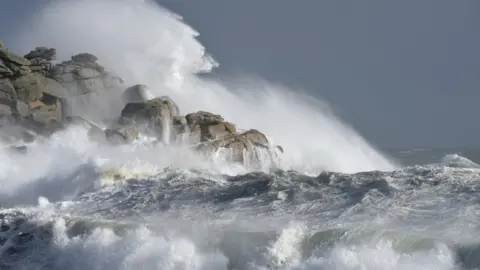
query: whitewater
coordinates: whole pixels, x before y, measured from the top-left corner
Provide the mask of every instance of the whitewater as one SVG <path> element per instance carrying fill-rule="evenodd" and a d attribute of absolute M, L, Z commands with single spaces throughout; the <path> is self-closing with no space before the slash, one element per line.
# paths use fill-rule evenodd
<path fill-rule="evenodd" d="M 27 153 L 12 152 L 1 144 L 0 158 L 0 269 L 268 269 L 480 269 L 479 196 L 480 165 L 462 155 L 444 153 L 438 157 L 423 149 L 403 152 L 395 158 L 378 150 L 337 117 L 325 101 L 313 98 L 301 90 L 288 88 L 256 77 L 220 78 L 200 76 L 220 66 L 196 38 L 200 33 L 183 21 L 182 17 L 150 1 L 132 0 L 63 0 L 47 2 L 31 21 L 25 21 L 13 39 L 16 50 L 26 52 L 40 45 L 56 48 L 58 59 L 68 59 L 72 54 L 86 52 L 96 55 L 103 66 L 119 75 L 129 85 L 140 83 L 148 85 L 153 96 L 169 96 L 177 103 L 182 113 L 204 110 L 222 115 L 241 129 L 255 128 L 265 133 L 272 142 L 283 147 L 284 151 L 273 168 L 267 161 L 241 165 L 228 163 L 220 151 L 211 159 L 201 158 L 183 147 L 152 146 L 145 137 L 131 144 L 113 147 L 89 140 L 85 127 L 76 126 L 29 144 Z M 88 111 L 90 119 L 101 126 L 118 114 L 118 109 L 106 100 L 99 100 L 98 111 Z M 425 162 L 410 163 L 420 154 L 428 156 Z"/>

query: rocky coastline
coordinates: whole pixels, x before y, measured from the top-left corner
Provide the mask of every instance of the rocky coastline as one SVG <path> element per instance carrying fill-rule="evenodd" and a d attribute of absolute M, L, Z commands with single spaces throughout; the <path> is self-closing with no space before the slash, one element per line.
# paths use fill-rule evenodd
<path fill-rule="evenodd" d="M 155 138 L 155 143 L 170 145 L 184 144 L 190 146 L 196 152 L 210 156 L 220 150 L 225 150 L 227 161 L 245 163 L 246 154 L 261 159 L 256 153 L 259 149 L 272 157 L 284 152 L 282 147 L 271 145 L 264 133 L 254 129 L 239 131 L 234 123 L 229 122 L 220 115 L 206 111 L 183 113 L 174 100 L 167 96 L 153 97 L 149 91 L 148 86 L 142 84 L 127 86 L 122 79 L 109 72 L 97 62 L 97 56 L 87 53 L 80 53 L 72 56 L 70 60 L 56 63 L 56 48 L 38 47 L 23 56 L 18 55 L 7 48 L 0 42 L 0 141 L 5 145 L 16 144 L 12 148 L 24 152 L 28 151 L 28 146 L 22 145 L 40 138 L 46 138 L 73 125 L 81 125 L 87 128 L 90 140 L 115 146 L 133 143 L 142 135 Z M 105 129 L 94 123 L 86 112 L 101 114 L 103 105 L 97 102 L 99 96 L 110 97 L 124 108 L 114 120 L 107 123 Z"/>

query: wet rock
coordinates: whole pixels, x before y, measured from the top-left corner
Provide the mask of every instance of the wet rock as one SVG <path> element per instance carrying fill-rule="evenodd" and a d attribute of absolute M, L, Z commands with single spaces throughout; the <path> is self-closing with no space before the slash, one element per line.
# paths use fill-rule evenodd
<path fill-rule="evenodd" d="M 190 126 L 201 125 L 205 125 L 218 124 L 224 121 L 223 117 L 219 115 L 213 114 L 209 112 L 201 111 L 197 111 L 199 112 L 187 114 L 185 117 L 187 121 L 187 122 Z"/>
<path fill-rule="evenodd" d="M 123 99 L 124 99 L 126 103 L 135 102 L 140 102 L 148 100 L 153 98 L 153 97 L 149 90 L 147 86 L 142 84 L 137 84 L 126 89 L 123 94 Z"/>
<path fill-rule="evenodd" d="M 222 116 L 203 111 L 199 111 L 199 112 L 187 114 L 185 117 L 188 125 L 190 142 L 193 143 L 206 142 L 204 141 L 214 140 L 235 133 L 236 131 L 235 125 L 229 122 L 225 122 Z"/>
<path fill-rule="evenodd" d="M 154 122 L 161 118 L 174 116 L 178 116 L 177 113 L 176 104 L 172 100 L 163 98 L 157 98 L 149 100 L 136 102 L 128 103 L 121 112 L 121 116 L 124 118 L 130 119 L 141 122 Z"/>
<path fill-rule="evenodd" d="M 105 130 L 105 136 L 107 140 L 108 141 L 114 144 L 126 144 L 131 143 L 136 139 L 138 138 L 139 134 L 139 132 L 137 128 L 133 126 L 126 126 L 124 127 L 119 127 Z"/>
<path fill-rule="evenodd" d="M 202 143 L 196 146 L 196 150 L 200 151 L 200 152 L 205 154 L 210 155 L 216 152 L 221 149 L 227 150 L 226 159 L 234 162 L 245 163 L 245 153 L 255 154 L 256 147 L 262 149 L 266 151 L 270 151 L 269 143 L 265 135 L 257 130 L 252 129 L 241 133 L 231 134 L 218 139 Z"/>
<path fill-rule="evenodd" d="M 162 97 L 139 102 L 132 102 L 127 104 L 121 112 L 121 121 L 125 123 L 131 123 L 148 128 L 145 131 L 148 135 L 155 136 L 160 140 L 164 141 L 164 143 L 169 143 L 174 136 L 173 132 L 173 117 L 178 116 L 178 107 L 170 98 Z"/>

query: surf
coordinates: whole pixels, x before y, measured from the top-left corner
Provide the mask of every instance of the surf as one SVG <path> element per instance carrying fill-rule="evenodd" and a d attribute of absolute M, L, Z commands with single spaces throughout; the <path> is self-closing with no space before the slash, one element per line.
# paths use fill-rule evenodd
<path fill-rule="evenodd" d="M 227 120 L 236 124 L 239 129 L 253 128 L 262 131 L 276 144 L 281 145 L 286 150 L 282 168 L 303 171 L 318 172 L 322 170 L 349 172 L 376 170 L 391 170 L 399 166 L 378 151 L 350 127 L 337 118 L 326 102 L 312 97 L 297 89 L 291 89 L 257 78 L 240 78 L 229 80 L 223 78 L 205 79 L 197 74 L 206 73 L 220 66 L 196 39 L 199 33 L 184 22 L 180 16 L 150 1 L 123 0 L 119 1 L 101 0 L 102 1 L 82 0 L 80 1 L 51 1 L 30 21 L 25 24 L 16 38 L 16 48 L 26 51 L 40 44 L 57 48 L 58 59 L 66 59 L 74 52 L 89 52 L 95 54 L 103 65 L 114 71 L 130 85 L 139 83 L 147 85 L 155 97 L 169 95 L 179 106 L 182 114 L 202 110 L 220 114 Z M 118 111 L 111 111 L 110 115 L 118 115 Z"/>

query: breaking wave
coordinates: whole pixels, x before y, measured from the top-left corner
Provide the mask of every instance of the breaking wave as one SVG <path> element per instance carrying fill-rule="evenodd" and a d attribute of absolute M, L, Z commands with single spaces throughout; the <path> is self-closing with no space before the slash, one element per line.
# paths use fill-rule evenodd
<path fill-rule="evenodd" d="M 282 146 L 285 152 L 274 166 L 263 161 L 242 166 L 227 163 L 219 152 L 212 160 L 205 160 L 185 148 L 147 144 L 148 137 L 129 145 L 113 147 L 89 141 L 86 129 L 79 126 L 54 134 L 50 139 L 32 142 L 24 154 L 2 145 L 0 158 L 0 269 L 336 269 L 479 269 L 478 196 L 480 169 L 475 162 L 459 155 L 448 155 L 437 163 L 402 167 L 375 149 L 350 127 L 339 120 L 325 102 L 311 98 L 301 93 L 257 78 L 245 78 L 233 81 L 201 78 L 198 74 L 208 72 L 219 66 L 195 38 L 199 34 L 183 22 L 181 17 L 149 1 L 133 0 L 64 0 L 48 2 L 31 21 L 25 22 L 16 39 L 15 47 L 26 52 L 39 45 L 57 48 L 60 60 L 80 52 L 94 53 L 108 70 L 113 70 L 129 84 L 140 83 L 148 85 L 155 96 L 167 95 L 177 102 L 183 113 L 204 110 L 220 114 L 241 128 L 256 128 L 265 133 L 271 141 Z M 106 108 L 112 116 L 119 114 L 115 108 Z"/>

